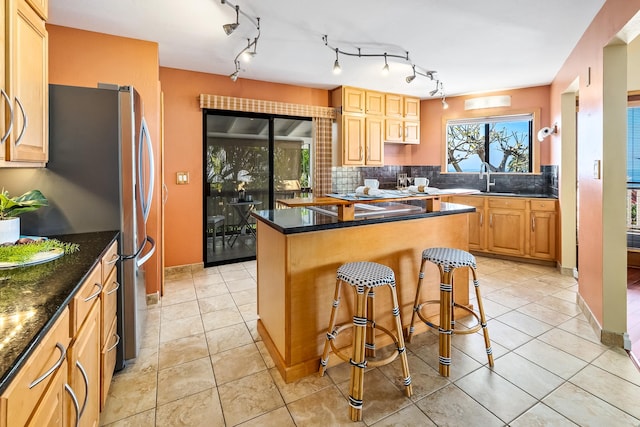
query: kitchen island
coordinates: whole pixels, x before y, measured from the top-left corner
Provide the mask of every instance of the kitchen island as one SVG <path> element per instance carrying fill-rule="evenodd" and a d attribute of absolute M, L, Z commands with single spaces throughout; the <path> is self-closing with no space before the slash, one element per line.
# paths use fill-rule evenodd
<path fill-rule="evenodd" d="M 253 216 L 257 221 L 257 255 L 258 331 L 286 383 L 317 372 L 328 325 L 338 267 L 346 262 L 371 261 L 389 266 L 395 272 L 403 326 L 407 327 L 410 321 L 422 252 L 425 248 L 442 246 L 468 250 L 468 213 L 476 211 L 473 207 L 442 202 L 437 212 L 428 212 L 422 207 L 407 210 L 387 209 L 381 213 L 366 213 L 359 215 L 356 207 L 354 220 L 345 221 L 327 212 L 325 205 L 253 212 Z M 377 322 L 388 329 L 392 329 L 391 302 L 385 291 L 376 296 Z M 423 287 L 422 300 L 437 298 L 439 293 L 439 274 L 436 266 L 430 265 L 425 276 L 427 285 Z M 468 305 L 468 272 L 462 269 L 455 276 L 455 296 L 458 303 Z M 349 322 L 353 307 L 350 293 L 343 293 L 338 323 Z M 385 336 L 380 336 L 376 346 L 381 347 L 391 341 Z M 339 362 L 338 357 L 331 357 L 329 365 Z M 338 344 L 349 347 L 350 343 L 346 333 L 346 341 Z M 426 331 L 426 325 L 420 325 L 416 332 Z M 435 306 L 428 315 L 438 314 Z"/>

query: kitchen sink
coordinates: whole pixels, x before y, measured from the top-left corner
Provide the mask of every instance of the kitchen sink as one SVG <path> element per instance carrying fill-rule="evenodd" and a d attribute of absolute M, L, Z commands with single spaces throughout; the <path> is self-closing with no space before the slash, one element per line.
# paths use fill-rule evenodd
<path fill-rule="evenodd" d="M 402 203 L 390 202 L 380 202 L 374 204 L 356 203 L 354 204 L 355 210 L 354 218 L 367 218 L 383 216 L 393 214 L 415 214 L 420 213 L 424 210 L 420 206 L 416 206 Z M 337 205 L 330 205 L 328 206 L 311 206 L 309 209 L 331 216 L 337 217 L 338 213 Z"/>

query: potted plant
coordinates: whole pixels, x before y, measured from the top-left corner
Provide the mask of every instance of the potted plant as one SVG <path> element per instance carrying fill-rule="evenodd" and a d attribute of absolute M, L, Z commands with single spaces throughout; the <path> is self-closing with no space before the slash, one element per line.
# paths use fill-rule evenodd
<path fill-rule="evenodd" d="M 0 244 L 7 243 L 14 243 L 19 239 L 20 233 L 20 226 L 19 215 L 28 212 L 33 211 L 43 206 L 47 206 L 48 202 L 44 195 L 38 190 L 31 190 L 17 197 L 10 197 L 8 191 L 3 190 L 0 194 Z"/>

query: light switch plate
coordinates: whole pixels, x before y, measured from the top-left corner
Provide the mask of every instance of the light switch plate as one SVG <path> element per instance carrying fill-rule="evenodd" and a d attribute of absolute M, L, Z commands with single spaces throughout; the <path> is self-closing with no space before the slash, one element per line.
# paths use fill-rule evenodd
<path fill-rule="evenodd" d="M 187 172 L 177 172 L 176 175 L 176 184 L 181 185 L 188 184 L 189 182 L 189 173 Z"/>
<path fill-rule="evenodd" d="M 593 171 L 593 175 L 594 179 L 601 179 L 601 161 L 599 160 L 595 160 L 594 162 Z"/>

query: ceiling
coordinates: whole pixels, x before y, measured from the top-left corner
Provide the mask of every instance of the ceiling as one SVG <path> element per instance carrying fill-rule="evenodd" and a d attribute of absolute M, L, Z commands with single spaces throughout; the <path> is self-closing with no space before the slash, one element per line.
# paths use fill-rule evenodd
<path fill-rule="evenodd" d="M 449 96 L 549 84 L 606 0 L 487 0 L 483 1 L 455 0 L 408 0 L 393 2 L 377 0 L 335 0 L 313 1 L 287 0 L 229 0 L 252 18 L 260 17 L 261 35 L 258 42 L 256 57 L 248 64 L 243 63 L 237 85 L 244 78 L 327 89 L 347 85 L 426 98 L 435 87 L 435 82 L 420 76 L 408 85 L 404 78 L 413 72 L 408 64 L 389 59 L 390 73 L 382 77 L 383 58 L 340 56 L 341 75 L 333 75 L 332 68 L 337 55 L 323 43 L 322 36 L 327 34 L 330 45 L 351 52 L 405 55 L 406 50 L 417 69 L 436 70 L 444 91 Z M 92 31 L 158 42 L 160 66 L 217 74 L 228 75 L 235 71 L 233 59 L 257 34 L 255 25 L 241 12 L 237 30 L 227 37 L 221 25 L 235 21 L 235 10 L 220 0 L 49 0 L 49 23 Z"/>

